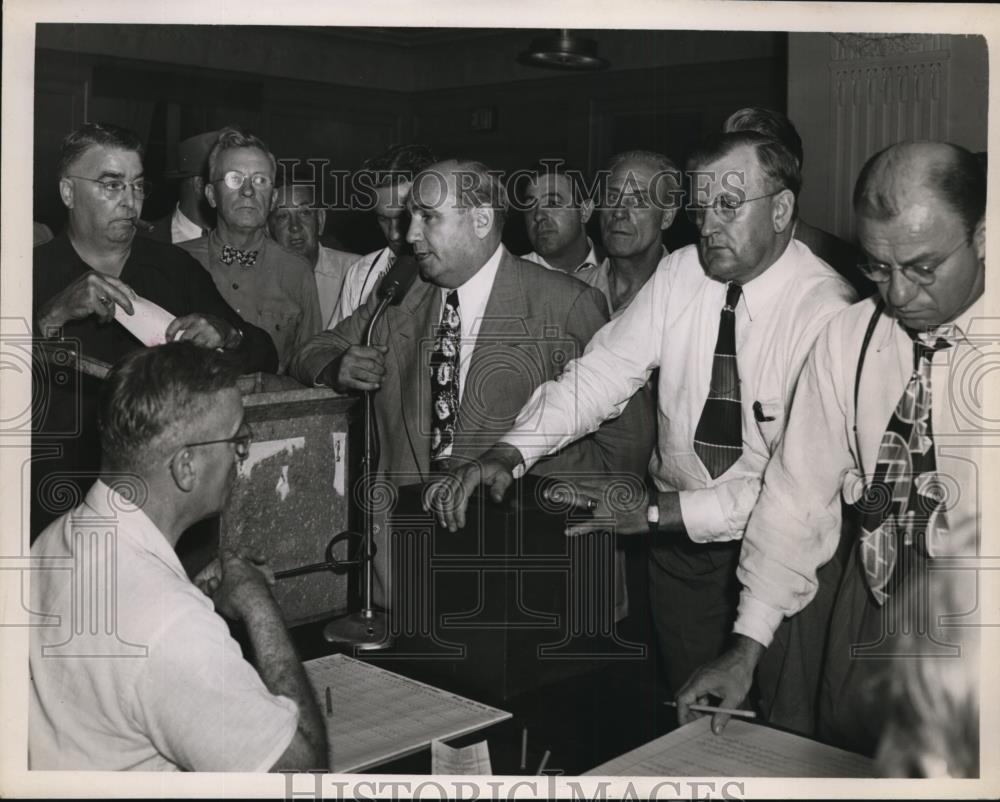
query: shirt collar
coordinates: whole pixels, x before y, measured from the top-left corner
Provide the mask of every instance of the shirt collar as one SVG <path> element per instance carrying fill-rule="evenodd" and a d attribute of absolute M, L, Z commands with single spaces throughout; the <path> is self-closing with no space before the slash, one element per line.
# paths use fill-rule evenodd
<path fill-rule="evenodd" d="M 591 238 L 587 237 L 587 242 L 589 250 L 587 256 L 583 262 L 575 268 L 571 273 L 581 272 L 581 271 L 598 267 L 600 263 L 597 257 L 595 246 Z M 532 252 L 524 257 L 532 261 L 535 261 L 550 270 L 559 270 L 545 259 L 545 258 L 536 252 Z"/>
<path fill-rule="evenodd" d="M 189 219 L 182 211 L 179 204 L 175 208 L 173 218 L 179 227 L 186 231 L 197 232 L 198 237 L 203 235 L 203 231 L 202 227 Z"/>
<path fill-rule="evenodd" d="M 985 292 L 954 320 L 929 331 L 918 333 L 917 338 L 929 345 L 933 343 L 938 337 L 943 337 L 954 345 L 959 343 L 979 350 L 981 343 L 969 338 L 971 334 L 970 328 L 974 320 L 984 316 L 985 298 Z M 902 333 L 910 337 L 902 325 L 883 310 L 883 314 L 892 321 L 892 325 L 886 327 L 884 335 L 879 339 L 877 350 L 881 351 L 892 342 L 895 337 Z"/>
<path fill-rule="evenodd" d="M 141 509 L 98 478 L 89 490 L 84 500 L 84 504 L 95 518 L 115 525 L 117 536 L 128 540 L 139 548 L 151 554 L 164 563 L 178 576 L 187 579 L 187 575 L 166 537 Z"/>
<path fill-rule="evenodd" d="M 485 308 L 486 300 L 489 296 L 505 249 L 501 242 L 490 257 L 476 273 L 457 289 L 459 296 L 459 304 L 461 309 L 472 310 Z M 441 288 L 442 306 L 451 289 L 447 288 Z"/>
<path fill-rule="evenodd" d="M 786 291 L 796 278 L 795 264 L 800 260 L 797 250 L 804 247 L 792 238 L 779 258 L 762 273 L 742 286 L 742 299 L 751 322 L 756 312 L 762 312 L 772 306 L 775 298 Z"/>

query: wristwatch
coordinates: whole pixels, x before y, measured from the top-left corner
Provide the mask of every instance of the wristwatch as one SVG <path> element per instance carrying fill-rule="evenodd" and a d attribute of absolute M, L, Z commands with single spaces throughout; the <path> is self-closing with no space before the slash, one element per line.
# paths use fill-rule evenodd
<path fill-rule="evenodd" d="M 656 536 L 659 531 L 659 526 L 660 514 L 658 503 L 658 494 L 654 491 L 650 491 L 650 502 L 647 507 L 646 514 L 646 518 L 648 525 L 650 534 Z"/>

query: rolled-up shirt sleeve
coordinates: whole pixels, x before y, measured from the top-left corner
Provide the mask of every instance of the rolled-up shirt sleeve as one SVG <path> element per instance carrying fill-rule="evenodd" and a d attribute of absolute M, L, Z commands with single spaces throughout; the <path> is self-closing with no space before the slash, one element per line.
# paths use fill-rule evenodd
<path fill-rule="evenodd" d="M 854 417 L 847 396 L 853 386 L 843 367 L 843 315 L 834 319 L 817 340 L 800 377 L 782 441 L 766 470 L 759 500 L 752 512 L 745 533 L 737 575 L 743 587 L 734 631 L 768 646 L 783 617 L 794 615 L 809 604 L 817 590 L 817 570 L 835 555 L 841 528 L 840 492 L 846 474 L 854 468 L 849 423 Z"/>
<path fill-rule="evenodd" d="M 728 541 L 741 538 L 752 510 L 758 499 L 762 482 L 756 477 L 743 476 L 705 488 L 678 491 L 679 501 L 686 532 L 692 541 L 702 543 Z"/>

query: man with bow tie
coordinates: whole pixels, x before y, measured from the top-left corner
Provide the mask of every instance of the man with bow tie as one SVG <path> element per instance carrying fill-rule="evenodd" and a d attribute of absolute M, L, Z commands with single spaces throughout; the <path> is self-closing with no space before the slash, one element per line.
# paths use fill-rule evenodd
<path fill-rule="evenodd" d="M 858 752 L 873 752 L 882 726 L 884 696 L 873 681 L 875 673 L 891 669 L 893 659 L 956 659 L 946 628 L 948 615 L 975 609 L 975 573 L 965 583 L 971 594 L 960 609 L 930 609 L 931 584 L 944 578 L 935 557 L 946 552 L 958 528 L 978 527 L 983 410 L 972 393 L 956 397 L 955 379 L 984 357 L 975 337 L 976 317 L 983 317 L 986 181 L 975 155 L 952 144 L 922 142 L 896 144 L 871 157 L 860 173 L 853 198 L 859 241 L 867 256 L 860 268 L 877 286 L 878 294 L 843 311 L 821 333 L 801 375 L 783 441 L 764 478 L 764 488 L 747 527 L 738 575 L 743 587 L 731 650 L 697 670 L 678 696 L 681 720 L 698 716 L 687 706 L 716 696 L 724 708 L 741 705 L 756 671 L 762 693 L 771 696 L 778 714 L 812 701 L 781 694 L 782 655 L 793 655 L 795 623 L 825 589 L 821 569 L 835 556 L 842 529 L 841 499 L 856 506 L 857 520 L 848 524 L 851 548 L 836 595 L 824 660 L 816 736 Z M 919 650 L 894 648 L 894 635 L 918 635 Z M 894 634 L 891 624 L 907 612 L 913 630 Z M 712 725 L 719 733 L 729 717 L 718 713 Z M 922 608 L 900 609 L 906 598 L 915 598 Z"/>
<path fill-rule="evenodd" d="M 220 293 L 240 315 L 269 333 L 278 351 L 279 372 L 283 372 L 294 352 L 323 326 L 313 268 L 302 256 L 284 248 L 268 236 L 267 221 L 276 201 L 274 189 L 276 162 L 263 140 L 234 128 L 222 130 L 208 157 L 209 181 L 205 188 L 206 198 L 217 213 L 217 227 L 208 235 L 179 244 L 209 271 Z"/>

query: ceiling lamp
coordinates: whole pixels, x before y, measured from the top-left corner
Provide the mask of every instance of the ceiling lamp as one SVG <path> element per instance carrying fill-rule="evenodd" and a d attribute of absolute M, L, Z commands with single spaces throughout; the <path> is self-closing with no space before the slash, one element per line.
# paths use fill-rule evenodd
<path fill-rule="evenodd" d="M 608 67 L 608 61 L 597 56 L 597 44 L 595 40 L 578 36 L 566 29 L 562 29 L 556 34 L 533 39 L 528 50 L 521 53 L 518 59 L 519 63 L 543 68 L 586 71 L 601 70 Z"/>

